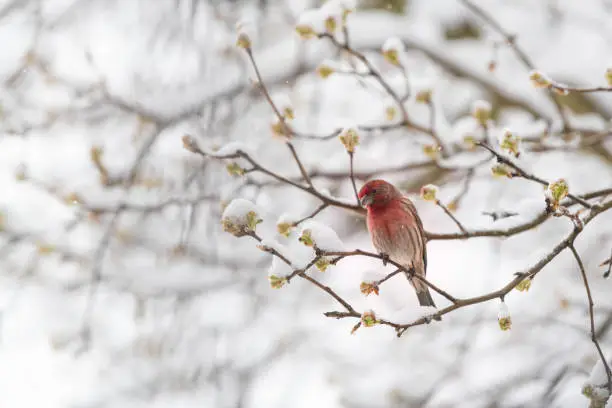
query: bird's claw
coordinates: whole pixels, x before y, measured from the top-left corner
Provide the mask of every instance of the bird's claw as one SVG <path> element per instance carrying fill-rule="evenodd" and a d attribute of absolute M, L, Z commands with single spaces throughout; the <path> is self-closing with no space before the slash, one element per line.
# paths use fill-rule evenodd
<path fill-rule="evenodd" d="M 389 255 L 381 252 L 380 255 L 383 265 L 384 266 L 386 266 L 389 260 Z"/>

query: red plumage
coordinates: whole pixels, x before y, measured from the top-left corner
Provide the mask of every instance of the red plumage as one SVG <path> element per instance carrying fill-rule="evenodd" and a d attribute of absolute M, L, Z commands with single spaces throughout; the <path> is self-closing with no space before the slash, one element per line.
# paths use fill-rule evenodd
<path fill-rule="evenodd" d="M 414 268 L 415 274 L 425 277 L 427 265 L 426 240 L 422 222 L 413 203 L 391 184 L 383 180 L 372 180 L 364 185 L 359 192 L 359 198 L 367 210 L 367 223 L 373 245 L 380 253 L 385 254 L 392 260 L 400 264 L 407 269 Z M 420 306 L 435 306 L 427 285 L 418 279 L 408 277 L 416 291 Z"/>

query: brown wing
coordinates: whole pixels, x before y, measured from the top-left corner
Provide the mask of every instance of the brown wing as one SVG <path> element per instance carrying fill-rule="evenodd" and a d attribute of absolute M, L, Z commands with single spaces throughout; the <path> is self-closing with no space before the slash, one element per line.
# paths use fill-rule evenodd
<path fill-rule="evenodd" d="M 419 216 L 415 206 L 410 199 L 404 196 L 402 199 L 402 203 L 413 218 L 418 229 L 419 233 L 418 232 L 419 245 L 422 251 L 422 255 L 424 268 L 423 273 L 425 275 L 427 268 L 427 255 L 425 235 L 423 226 L 422 221 Z"/>

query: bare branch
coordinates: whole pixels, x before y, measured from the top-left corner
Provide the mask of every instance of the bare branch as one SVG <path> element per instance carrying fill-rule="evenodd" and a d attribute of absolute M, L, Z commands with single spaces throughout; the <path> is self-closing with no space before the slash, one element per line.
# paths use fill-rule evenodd
<path fill-rule="evenodd" d="M 594 316 L 594 304 L 588 280 L 583 262 L 573 244 L 572 242 L 569 247 L 579 267 L 582 277 L 588 300 L 588 306 L 590 322 L 591 339 L 595 346 L 606 371 L 607 379 L 607 386 L 608 392 L 612 392 L 612 371 L 604 355 L 596 335 Z"/>
<path fill-rule="evenodd" d="M 516 42 L 516 36 L 509 33 L 489 14 L 470 0 L 458 0 L 495 30 L 498 34 L 502 36 L 518 58 L 528 70 L 534 70 L 536 69 L 534 64 L 528 56 Z M 551 100 L 555 105 L 558 113 L 562 121 L 564 132 L 569 130 L 570 128 L 569 120 L 561 104 L 558 99 L 558 95 L 551 91 L 548 92 L 549 96 Z"/>

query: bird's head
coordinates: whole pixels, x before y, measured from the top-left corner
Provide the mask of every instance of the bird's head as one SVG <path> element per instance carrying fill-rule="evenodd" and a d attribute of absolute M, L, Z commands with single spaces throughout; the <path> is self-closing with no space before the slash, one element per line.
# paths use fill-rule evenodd
<path fill-rule="evenodd" d="M 362 206 L 367 208 L 372 207 L 382 207 L 388 204 L 392 200 L 396 198 L 401 197 L 401 193 L 391 184 L 383 180 L 371 180 L 364 185 L 359 192 L 358 197 Z"/>

